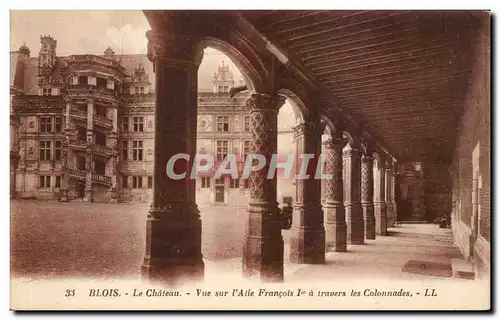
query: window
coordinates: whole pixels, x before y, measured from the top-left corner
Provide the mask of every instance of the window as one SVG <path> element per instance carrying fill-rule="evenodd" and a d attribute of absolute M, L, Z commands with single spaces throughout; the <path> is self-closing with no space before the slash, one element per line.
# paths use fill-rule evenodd
<path fill-rule="evenodd" d="M 228 140 L 217 140 L 217 161 L 221 161 L 227 156 L 228 152 Z"/>
<path fill-rule="evenodd" d="M 201 188 L 210 188 L 210 177 L 201 177 Z"/>
<path fill-rule="evenodd" d="M 153 178 L 152 176 L 148 176 L 148 183 L 147 181 L 148 185 L 148 189 L 152 189 L 153 187 Z"/>
<path fill-rule="evenodd" d="M 50 117 L 41 117 L 40 120 L 40 132 L 52 132 L 52 118 Z"/>
<path fill-rule="evenodd" d="M 144 117 L 133 117 L 133 131 L 136 132 L 143 132 L 144 130 Z"/>
<path fill-rule="evenodd" d="M 39 183 L 40 188 L 50 188 L 50 180 L 51 176 L 44 175 L 40 175 L 39 177 L 40 181 L 40 185 Z"/>
<path fill-rule="evenodd" d="M 56 188 L 60 188 L 61 186 L 61 176 L 57 175 L 59 176 L 54 177 L 56 178 L 55 182 L 55 186 Z"/>
<path fill-rule="evenodd" d="M 42 93 L 43 91 L 43 96 L 48 96 L 52 95 L 52 89 L 50 88 L 43 88 Z"/>
<path fill-rule="evenodd" d="M 44 161 L 49 161 L 51 158 L 51 141 L 40 141 L 39 160 Z"/>
<path fill-rule="evenodd" d="M 55 117 L 55 132 L 62 132 L 62 118 L 60 117 Z"/>
<path fill-rule="evenodd" d="M 136 96 L 138 94 L 144 94 L 145 92 L 145 87 L 143 86 L 139 87 L 136 87 L 134 88 Z"/>
<path fill-rule="evenodd" d="M 54 160 L 59 161 L 61 160 L 61 142 L 62 141 L 59 140 L 55 141 L 54 159 Z"/>
<path fill-rule="evenodd" d="M 228 93 L 229 91 L 229 87 L 227 86 L 223 86 L 223 91 L 224 93 Z"/>
<path fill-rule="evenodd" d="M 128 116 L 124 116 L 123 119 L 122 126 L 123 126 L 122 128 L 123 132 L 128 132 L 129 130 L 129 118 Z"/>
<path fill-rule="evenodd" d="M 246 159 L 248 155 L 250 152 L 251 145 L 251 141 L 249 140 L 244 140 L 243 151 L 243 161 L 246 161 Z"/>
<path fill-rule="evenodd" d="M 250 116 L 244 116 L 244 132 L 250 132 Z"/>
<path fill-rule="evenodd" d="M 133 160 L 136 161 L 142 161 L 143 159 L 143 141 L 141 140 L 133 140 L 132 143 Z"/>
<path fill-rule="evenodd" d="M 132 188 L 142 188 L 142 176 L 133 176 L 132 183 Z"/>
<path fill-rule="evenodd" d="M 217 92 L 220 93 L 222 93 L 223 89 L 223 86 L 218 86 L 217 88 Z"/>
<path fill-rule="evenodd" d="M 128 159 L 128 140 L 123 140 L 122 143 L 122 160 L 127 161 Z"/>
<path fill-rule="evenodd" d="M 239 188 L 239 179 L 231 179 L 230 182 L 230 188 Z"/>
<path fill-rule="evenodd" d="M 78 84 L 83 85 L 87 85 L 88 83 L 88 77 L 86 76 L 78 76 Z"/>
<path fill-rule="evenodd" d="M 122 188 L 128 188 L 128 177 L 124 175 L 123 177 L 122 175 Z"/>
<path fill-rule="evenodd" d="M 228 132 L 229 130 L 229 116 L 217 116 L 217 131 L 220 132 Z"/>

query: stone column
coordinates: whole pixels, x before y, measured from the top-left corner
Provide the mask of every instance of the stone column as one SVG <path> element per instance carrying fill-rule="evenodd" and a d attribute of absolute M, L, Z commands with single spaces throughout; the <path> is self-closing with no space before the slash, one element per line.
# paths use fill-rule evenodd
<path fill-rule="evenodd" d="M 166 174 L 166 164 L 170 158 L 180 153 L 189 154 L 196 147 L 192 145 L 196 140 L 196 128 L 191 127 L 197 122 L 191 118 L 196 115 L 196 97 L 191 92 L 197 81 L 198 69 L 201 58 L 202 47 L 195 38 L 168 30 L 164 33 L 148 31 L 148 57 L 154 63 L 155 77 L 155 111 L 154 172 L 153 200 L 149 209 L 146 227 L 146 252 L 142 267 L 142 275 L 144 279 L 161 282 L 170 285 L 203 278 L 204 266 L 201 250 L 201 222 L 199 212 L 195 202 L 194 190 L 190 176 L 191 167 L 188 161 L 180 159 L 175 162 L 174 173 L 179 174 L 187 173 L 185 178 L 176 180 Z"/>
<path fill-rule="evenodd" d="M 61 166 L 62 172 L 61 187 L 61 191 L 60 202 L 69 202 L 68 196 L 69 180 L 68 171 L 67 173 L 68 165 L 68 160 L 69 146 L 68 146 L 70 138 L 71 133 L 70 120 L 71 100 L 67 99 L 66 102 L 65 117 L 64 136 L 61 143 Z"/>
<path fill-rule="evenodd" d="M 118 113 L 117 106 L 113 106 L 113 107 L 110 111 L 113 125 L 111 133 L 109 133 L 109 143 L 108 147 L 112 147 L 113 154 L 108 163 L 110 167 L 111 177 L 110 200 L 111 203 L 118 203 L 117 180 L 118 172 L 117 168 L 118 158 Z"/>
<path fill-rule="evenodd" d="M 294 130 L 294 139 L 297 144 L 296 152 L 297 174 L 299 174 L 302 165 L 301 164 L 304 160 L 298 157 L 300 155 L 314 155 L 314 158 L 310 159 L 306 171 L 307 178 L 303 179 L 299 177 L 296 180 L 296 201 L 293 210 L 290 244 L 290 261 L 293 263 L 325 263 L 325 232 L 323 211 L 321 205 L 321 180 L 315 177 L 317 165 L 321 152 L 321 136 L 324 130 L 324 126 L 318 120 L 299 124 Z"/>
<path fill-rule="evenodd" d="M 396 191 L 397 185 L 396 187 L 397 169 L 397 164 L 394 159 L 393 163 L 392 180 L 392 193 L 391 195 L 393 207 L 393 223 L 398 220 L 397 206 L 396 197 Z"/>
<path fill-rule="evenodd" d="M 277 151 L 277 117 L 279 108 L 284 104 L 285 98 L 277 95 L 261 94 L 257 93 L 252 95 L 246 103 L 250 110 L 251 124 L 251 153 L 263 155 L 266 160 L 266 164 L 261 170 L 251 172 L 249 177 L 251 188 L 249 206 L 249 216 L 245 234 L 243 254 L 243 276 L 251 278 L 255 278 L 266 281 L 283 281 L 283 239 L 281 233 L 281 219 L 276 198 L 277 194 L 277 185 L 276 174 L 272 180 L 267 178 L 271 158 Z"/>
<path fill-rule="evenodd" d="M 361 170 L 361 152 L 359 148 L 359 144 L 353 144 L 349 150 L 344 151 L 344 155 L 346 156 L 347 169 L 346 174 L 347 181 L 346 186 L 347 186 L 345 204 L 345 208 L 347 219 L 347 236 L 349 244 L 364 244 L 364 226 L 363 211 L 361 205 L 361 199 L 360 195 L 361 187 L 361 176 L 360 178 Z"/>
<path fill-rule="evenodd" d="M 377 176 L 375 191 L 374 200 L 375 218 L 376 224 L 375 229 L 377 235 L 386 236 L 387 234 L 387 220 L 385 198 L 385 176 L 386 176 L 385 172 L 384 161 L 380 159 L 380 155 L 378 160 L 377 158 L 377 171 L 376 178 Z"/>
<path fill-rule="evenodd" d="M 387 227 L 393 227 L 394 225 L 394 209 L 392 195 L 393 182 L 392 175 L 393 177 L 392 168 L 392 163 L 388 165 L 385 171 L 386 188 L 385 192 L 387 223 Z"/>
<path fill-rule="evenodd" d="M 86 160 L 86 177 L 84 195 L 84 201 L 93 202 L 92 185 L 93 160 L 92 148 L 93 142 L 93 124 L 94 104 L 92 100 L 87 103 L 87 137 Z"/>
<path fill-rule="evenodd" d="M 373 198 L 373 159 L 370 153 L 367 155 L 363 156 L 362 161 L 361 176 L 362 174 L 361 193 L 361 200 L 363 212 L 364 221 L 365 229 L 365 239 L 375 239 L 375 220 Z"/>
<path fill-rule="evenodd" d="M 332 174 L 332 179 L 324 180 L 325 194 L 324 192 L 325 200 L 323 208 L 325 213 L 326 221 L 325 231 L 326 231 L 326 251 L 347 252 L 347 229 L 345 212 L 343 200 L 343 184 L 342 161 L 342 151 L 347 141 L 340 136 L 328 140 L 324 142 L 326 163 L 325 168 L 325 174 Z"/>

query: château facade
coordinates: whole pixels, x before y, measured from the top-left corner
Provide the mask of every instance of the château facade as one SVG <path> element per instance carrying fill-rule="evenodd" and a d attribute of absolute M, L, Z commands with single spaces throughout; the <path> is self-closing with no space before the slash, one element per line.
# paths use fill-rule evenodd
<path fill-rule="evenodd" d="M 67 201 L 78 199 L 99 202 L 147 202 L 151 200 L 153 184 L 153 166 L 155 121 L 154 116 L 154 76 L 152 64 L 145 55 L 116 55 L 111 48 L 106 49 L 103 55 L 82 55 L 56 56 L 57 41 L 49 36 L 42 36 L 39 57 L 30 57 L 30 51 L 25 45 L 11 55 L 11 164 L 10 173 L 12 198 L 29 199 L 45 199 Z M 229 89 L 238 83 L 227 65 L 222 62 L 214 73 L 211 92 L 198 92 L 198 121 L 197 152 L 202 153 L 211 153 L 218 163 L 229 153 L 236 155 L 240 166 L 250 147 L 250 119 L 246 106 L 248 93 L 239 93 L 230 99 Z M 235 179 L 227 175 L 215 180 L 213 170 L 200 173 L 196 181 L 198 202 L 209 204 L 237 204 L 246 205 L 248 194 L 248 181 Z M 284 141 L 288 141 L 292 131 L 288 128 L 282 132 L 287 136 Z"/>

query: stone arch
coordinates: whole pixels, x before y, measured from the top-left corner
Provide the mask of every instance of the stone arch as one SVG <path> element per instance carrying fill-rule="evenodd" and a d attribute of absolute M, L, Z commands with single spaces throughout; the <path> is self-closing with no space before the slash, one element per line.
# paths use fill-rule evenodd
<path fill-rule="evenodd" d="M 303 101 L 294 92 L 287 89 L 280 89 L 277 93 L 283 96 L 287 99 L 287 101 L 291 106 L 296 119 L 300 121 L 304 121 L 306 118 L 307 112 L 307 108 Z"/>
<path fill-rule="evenodd" d="M 205 11 L 202 12 L 190 11 L 179 12 L 175 11 L 158 11 L 142 10 L 151 28 L 156 31 L 167 31 L 182 34 L 197 39 L 204 47 L 209 46 L 226 54 L 239 69 L 242 74 L 250 92 L 258 92 L 265 93 L 268 91 L 266 87 L 269 83 L 269 70 L 272 70 L 270 60 L 265 57 L 252 46 L 248 39 L 244 37 L 238 26 L 234 24 L 234 15 L 229 12 Z M 195 22 L 187 24 L 189 31 L 178 26 L 180 25 L 185 26 L 185 18 Z"/>
<path fill-rule="evenodd" d="M 299 118 L 303 121 L 310 120 L 314 116 L 312 111 L 313 109 L 311 99 L 309 99 L 308 90 L 299 83 L 292 78 L 288 76 L 280 75 L 276 80 L 276 84 L 278 89 L 277 93 L 282 95 L 286 97 L 291 102 L 293 107 L 296 114 L 300 114 Z"/>
<path fill-rule="evenodd" d="M 253 93 L 261 90 L 257 89 L 260 88 L 264 82 L 264 80 L 257 69 L 253 65 L 239 50 L 230 44 L 225 41 L 212 37 L 204 37 L 201 44 L 205 47 L 210 47 L 215 49 L 223 53 L 229 57 L 233 63 L 237 66 L 241 73 L 247 86 L 249 91 Z"/>

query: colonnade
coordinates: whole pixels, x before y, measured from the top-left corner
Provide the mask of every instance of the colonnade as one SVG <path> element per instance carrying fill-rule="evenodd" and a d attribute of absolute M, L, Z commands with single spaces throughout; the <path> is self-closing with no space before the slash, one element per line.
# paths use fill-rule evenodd
<path fill-rule="evenodd" d="M 196 123 L 198 68 L 201 61 L 203 47 L 197 38 L 178 35 L 174 32 L 162 33 L 149 31 L 148 55 L 154 64 L 156 89 L 154 178 L 153 199 L 147 218 L 146 253 L 142 268 L 143 277 L 147 279 L 173 282 L 203 278 L 204 266 L 201 250 L 201 219 L 196 203 L 194 180 L 190 179 L 191 161 L 178 161 L 173 171 L 186 173 L 186 179 L 173 180 L 165 173 L 165 165 L 169 158 L 179 153 L 194 155 L 196 148 Z M 340 130 L 332 130 L 329 139 L 324 143 L 325 173 L 332 176 L 325 183 L 325 204 L 321 205 L 321 180 L 315 178 L 316 164 L 321 153 L 322 136 L 325 126 L 318 116 L 309 115 L 295 130 L 298 153 L 313 154 L 317 156 L 309 162 L 309 179 L 296 181 L 296 193 L 290 239 L 291 263 L 324 263 L 326 251 L 347 251 L 347 244 L 362 245 L 366 239 L 375 239 L 376 235 L 386 235 L 395 211 L 393 203 L 394 179 L 392 169 L 382 155 L 378 155 L 374 169 L 374 151 L 365 147 L 359 139 L 346 139 Z M 252 153 L 263 155 L 267 161 L 263 169 L 250 173 L 250 197 L 242 260 L 244 277 L 267 281 L 283 281 L 284 245 L 281 230 L 281 217 L 277 199 L 277 178 L 268 179 L 267 174 L 271 156 L 277 152 L 277 112 L 286 100 L 274 90 L 262 90 L 256 89 L 247 102 L 251 118 L 251 139 Z M 343 178 L 343 157 L 345 157 L 346 173 Z"/>

